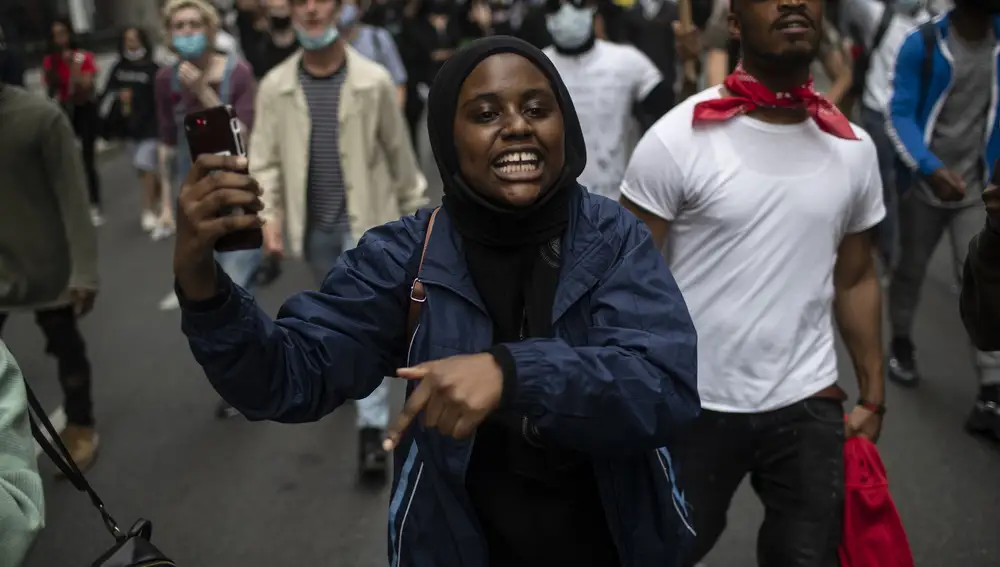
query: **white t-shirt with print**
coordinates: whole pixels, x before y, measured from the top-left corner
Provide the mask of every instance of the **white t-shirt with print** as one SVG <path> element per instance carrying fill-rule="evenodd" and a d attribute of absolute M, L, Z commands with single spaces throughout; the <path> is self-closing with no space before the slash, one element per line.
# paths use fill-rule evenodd
<path fill-rule="evenodd" d="M 885 214 L 875 148 L 867 132 L 852 124 L 860 141 L 841 139 L 821 131 L 813 120 L 791 125 L 768 124 L 747 116 L 691 127 L 694 104 L 720 96 L 717 86 L 688 99 L 658 121 L 636 147 L 621 187 L 622 195 L 643 209 L 670 221 L 666 254 L 698 332 L 698 384 L 703 408 L 716 411 L 744 413 L 770 411 L 798 402 L 838 381 L 832 311 L 834 267 L 839 246 L 845 235 L 865 231 L 880 222 Z"/>
<path fill-rule="evenodd" d="M 553 63 L 567 87 L 581 123 L 587 151 L 587 162 L 585 170 L 577 180 L 592 192 L 617 200 L 619 187 L 627 164 L 631 147 L 629 136 L 632 132 L 632 112 L 635 105 L 644 99 L 662 80 L 661 73 L 648 57 L 633 46 L 616 44 L 596 39 L 595 46 L 584 54 L 571 56 L 560 54 L 551 46 L 543 50 Z"/>

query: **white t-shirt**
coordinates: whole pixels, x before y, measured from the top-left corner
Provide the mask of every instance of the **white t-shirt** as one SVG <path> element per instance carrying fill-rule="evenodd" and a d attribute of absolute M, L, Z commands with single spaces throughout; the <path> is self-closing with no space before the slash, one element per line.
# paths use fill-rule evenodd
<path fill-rule="evenodd" d="M 631 147 L 629 136 L 632 131 L 632 112 L 635 104 L 642 101 L 662 80 L 662 75 L 649 58 L 633 46 L 623 45 L 597 40 L 591 51 L 575 56 L 562 55 L 551 46 L 543 50 L 553 63 L 567 87 L 580 120 L 587 150 L 587 166 L 578 181 L 592 192 L 617 200 L 619 187 L 626 168 Z"/>
<path fill-rule="evenodd" d="M 880 222 L 885 214 L 875 148 L 866 131 L 852 124 L 860 141 L 844 140 L 821 131 L 813 120 L 791 125 L 769 124 L 744 115 L 728 121 L 691 127 L 694 104 L 720 96 L 714 87 L 684 101 L 655 124 L 637 145 L 621 188 L 622 195 L 649 212 L 670 221 L 667 243 L 667 258 L 698 331 L 698 384 L 703 408 L 723 412 L 762 412 L 784 407 L 808 397 L 835 383 L 838 378 L 832 315 L 833 273 L 838 248 L 845 235 L 865 231 Z"/>

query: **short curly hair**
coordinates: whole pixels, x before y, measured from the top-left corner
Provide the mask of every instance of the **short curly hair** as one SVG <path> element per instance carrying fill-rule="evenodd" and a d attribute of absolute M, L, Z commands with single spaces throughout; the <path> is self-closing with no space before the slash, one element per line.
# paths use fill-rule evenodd
<path fill-rule="evenodd" d="M 205 25 L 212 30 L 219 30 L 221 21 L 217 9 L 209 2 L 205 0 L 168 0 L 162 11 L 162 20 L 165 37 L 170 37 L 170 20 L 179 10 L 187 8 L 194 8 L 198 10 L 202 13 Z"/>

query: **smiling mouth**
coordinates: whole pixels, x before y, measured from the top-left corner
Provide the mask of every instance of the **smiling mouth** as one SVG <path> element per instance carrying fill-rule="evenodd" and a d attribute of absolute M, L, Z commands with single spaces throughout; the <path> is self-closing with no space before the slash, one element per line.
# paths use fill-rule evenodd
<path fill-rule="evenodd" d="M 808 21 L 800 18 L 794 18 L 778 23 L 776 27 L 779 31 L 786 32 L 803 32 L 808 31 L 812 27 Z"/>
<path fill-rule="evenodd" d="M 540 152 L 533 150 L 518 150 L 503 153 L 496 159 L 491 164 L 496 175 L 506 181 L 530 181 L 541 177 L 543 162 Z"/>

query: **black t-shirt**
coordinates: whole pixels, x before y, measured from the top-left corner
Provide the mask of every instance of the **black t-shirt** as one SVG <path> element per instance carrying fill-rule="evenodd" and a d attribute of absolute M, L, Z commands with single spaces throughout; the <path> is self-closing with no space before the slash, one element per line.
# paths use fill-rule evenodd
<path fill-rule="evenodd" d="M 259 81 L 271 70 L 297 51 L 300 47 L 297 39 L 287 46 L 280 46 L 275 44 L 270 32 L 258 30 L 255 25 L 256 14 L 249 11 L 238 10 L 236 21 L 241 48 L 247 61 L 253 70 L 255 76 Z"/>
<path fill-rule="evenodd" d="M 118 96 L 118 92 L 127 89 L 132 92 L 131 111 L 125 120 L 127 125 L 126 135 L 134 140 L 156 139 L 158 134 L 155 98 L 155 80 L 159 66 L 148 57 L 137 61 L 122 59 L 116 64 L 111 73 L 106 91 L 109 96 Z"/>
<path fill-rule="evenodd" d="M 248 53 L 247 58 L 253 69 L 255 76 L 258 80 L 262 78 L 271 70 L 299 50 L 299 44 L 297 40 L 286 46 L 277 46 L 269 35 L 263 35 L 260 40 L 254 53 Z"/>

